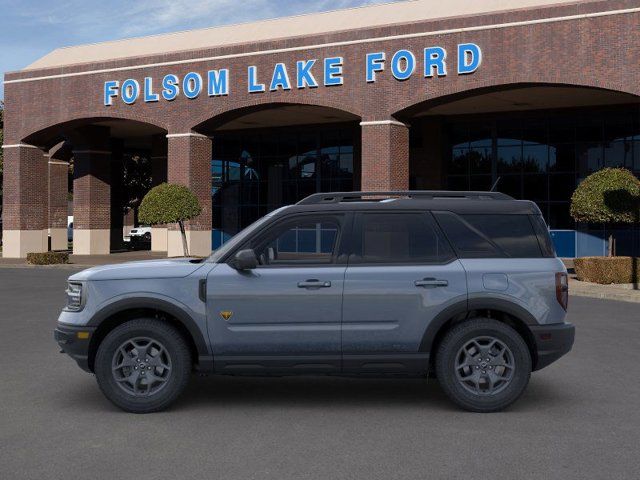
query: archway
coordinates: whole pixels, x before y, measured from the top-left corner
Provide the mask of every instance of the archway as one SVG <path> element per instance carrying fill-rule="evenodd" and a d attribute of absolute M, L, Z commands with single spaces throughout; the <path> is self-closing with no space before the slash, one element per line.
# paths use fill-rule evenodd
<path fill-rule="evenodd" d="M 254 220 L 283 205 L 294 203 L 310 194 L 322 191 L 353 190 L 359 188 L 360 174 L 360 116 L 337 109 L 323 106 L 278 103 L 249 107 L 224 113 L 195 126 L 195 131 L 213 138 L 211 171 L 212 175 L 213 248 L 218 246 Z"/>
<path fill-rule="evenodd" d="M 72 242 L 73 254 L 107 254 L 127 247 L 126 236 L 136 223 L 135 213 L 142 198 L 149 188 L 167 179 L 167 149 L 166 130 L 155 125 L 139 121 L 114 118 L 88 118 L 74 120 L 44 128 L 22 139 L 25 144 L 39 146 L 44 152 L 49 164 L 48 215 L 48 225 L 51 249 L 66 249 L 67 241 Z M 72 199 L 73 208 L 64 208 L 68 196 Z M 71 182 L 66 181 L 67 172 L 72 172 Z M 72 224 L 72 232 L 67 233 L 68 224 Z M 164 250 L 166 250 L 166 232 L 164 232 Z"/>
<path fill-rule="evenodd" d="M 488 190 L 497 182 L 496 189 L 517 198 L 533 200 L 538 204 L 550 227 L 560 256 L 602 254 L 606 236 L 600 227 L 576 224 L 569 215 L 570 197 L 578 182 L 591 173 L 605 167 L 626 167 L 640 175 L 640 98 L 630 94 L 608 90 L 562 85 L 519 84 L 477 90 L 427 101 L 397 112 L 397 116 L 410 124 L 410 184 L 414 189 Z M 630 253 L 638 250 L 638 234 L 632 230 L 623 227 L 621 252 Z"/>

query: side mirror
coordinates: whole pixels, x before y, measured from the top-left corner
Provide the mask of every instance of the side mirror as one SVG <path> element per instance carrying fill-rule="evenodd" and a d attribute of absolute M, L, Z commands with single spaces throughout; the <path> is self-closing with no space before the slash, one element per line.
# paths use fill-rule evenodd
<path fill-rule="evenodd" d="M 240 271 L 245 270 L 250 270 L 255 269 L 258 265 L 258 261 L 255 253 L 253 249 L 244 249 L 246 250 L 241 250 L 236 253 L 230 265 L 235 269 Z"/>

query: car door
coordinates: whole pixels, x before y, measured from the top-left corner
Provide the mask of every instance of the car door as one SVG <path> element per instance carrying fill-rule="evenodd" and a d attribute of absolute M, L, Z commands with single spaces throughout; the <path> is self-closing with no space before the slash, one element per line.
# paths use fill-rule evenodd
<path fill-rule="evenodd" d="M 283 219 L 238 249 L 253 248 L 259 261 L 258 268 L 239 272 L 226 263 L 217 265 L 209 274 L 207 282 L 207 299 L 208 325 L 216 369 L 222 372 L 249 372 L 280 371 L 301 373 L 310 372 L 339 372 L 341 367 L 341 309 L 346 257 L 340 255 L 347 215 L 339 214 L 301 214 Z"/>
<path fill-rule="evenodd" d="M 421 344 L 430 321 L 446 308 L 455 304 L 466 305 L 467 292 L 465 271 L 438 227 L 430 213 L 417 211 L 409 212 L 386 211 L 357 213 L 354 219 L 352 243 L 353 247 L 345 277 L 343 304 L 343 332 L 342 336 L 343 368 L 345 372 L 423 373 L 428 367 L 428 352 L 421 351 Z"/>

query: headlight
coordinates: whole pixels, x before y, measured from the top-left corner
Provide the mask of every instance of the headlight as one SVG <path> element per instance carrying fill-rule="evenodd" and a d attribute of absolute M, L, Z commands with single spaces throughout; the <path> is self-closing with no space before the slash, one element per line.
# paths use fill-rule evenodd
<path fill-rule="evenodd" d="M 80 283 L 73 282 L 69 282 L 66 290 L 67 298 L 67 302 L 66 309 L 70 311 L 78 311 L 82 310 L 84 302 L 83 301 L 83 285 Z"/>

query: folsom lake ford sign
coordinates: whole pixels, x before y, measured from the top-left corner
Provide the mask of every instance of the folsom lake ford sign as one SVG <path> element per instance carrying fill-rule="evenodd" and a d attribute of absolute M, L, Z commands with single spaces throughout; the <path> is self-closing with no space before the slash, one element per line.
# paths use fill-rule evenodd
<path fill-rule="evenodd" d="M 110 106 L 119 98 L 124 104 L 131 105 L 139 101 L 149 103 L 174 100 L 182 94 L 188 99 L 194 99 L 205 94 L 210 97 L 225 96 L 230 94 L 230 69 L 208 70 L 203 73 L 192 71 L 180 78 L 176 74 L 168 73 L 162 78 L 159 85 L 155 85 L 152 77 L 146 77 L 141 81 L 130 77 L 124 81 L 112 80 L 104 82 L 103 98 L 105 106 Z M 271 71 L 260 71 L 257 66 L 248 66 L 247 71 L 247 92 L 256 94 L 272 91 L 298 89 L 339 86 L 344 84 L 343 72 L 345 67 L 343 57 L 337 56 L 320 59 L 309 59 L 296 61 L 295 71 L 289 72 L 285 63 L 276 63 Z M 378 77 L 388 68 L 395 79 L 399 81 L 407 80 L 417 73 L 419 63 L 416 56 L 411 50 L 398 50 L 389 60 L 384 52 L 367 53 L 365 61 L 366 71 L 362 74 L 367 83 L 375 83 Z M 438 46 L 424 48 L 421 54 L 421 75 L 425 78 L 448 75 L 448 62 L 446 49 Z M 473 43 L 462 43 L 457 46 L 456 70 L 458 75 L 470 74 L 476 71 L 482 63 L 482 52 L 479 46 Z"/>

